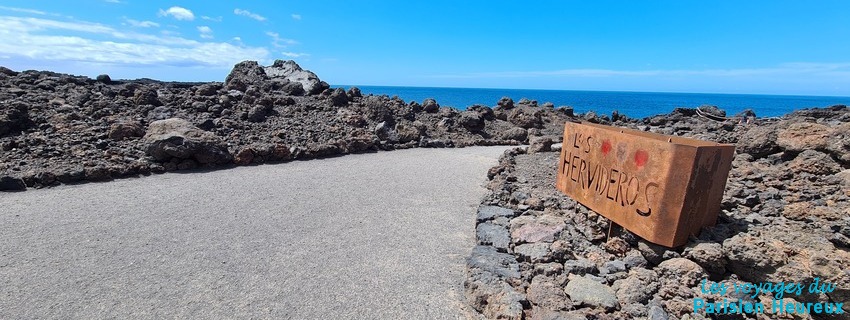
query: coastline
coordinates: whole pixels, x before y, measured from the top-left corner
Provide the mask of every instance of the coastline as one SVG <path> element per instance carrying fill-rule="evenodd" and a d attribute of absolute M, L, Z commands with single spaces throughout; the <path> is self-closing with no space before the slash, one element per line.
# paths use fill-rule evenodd
<path fill-rule="evenodd" d="M 477 145 L 517 145 L 529 143 L 531 137 L 550 137 L 558 142 L 564 121 L 580 119 L 604 124 L 641 126 L 646 130 L 673 132 L 672 123 L 685 116 L 693 116 L 693 109 L 676 109 L 668 114 L 636 119 L 623 114 L 599 115 L 592 111 L 577 115 L 571 107 L 561 107 L 526 99 L 499 99 L 492 107 L 480 105 L 462 110 L 444 106 L 432 99 L 408 102 L 385 96 L 364 95 L 356 86 L 348 90 L 332 89 L 311 72 L 302 69 L 293 62 L 278 61 L 275 66 L 264 67 L 248 62 L 238 64 L 224 82 L 161 82 L 150 79 L 113 81 L 106 75 L 93 79 L 44 71 L 17 72 L 4 68 L 0 74 L 5 113 L 0 121 L 0 137 L 2 190 L 18 190 L 85 181 L 100 181 L 182 170 L 206 169 L 310 159 L 354 153 L 421 147 L 459 147 Z M 183 119 L 181 133 L 161 132 L 158 138 L 149 134 L 155 121 Z M 197 136 L 189 143 L 181 143 L 181 152 L 163 152 L 171 145 L 163 142 L 186 133 Z M 264 74 L 269 68 L 300 77 L 300 82 Z M 716 116 L 726 116 L 724 111 L 712 108 Z"/>
<path fill-rule="evenodd" d="M 623 114 L 575 113 L 575 109 L 524 99 L 503 98 L 463 110 L 447 107 L 432 99 L 408 102 L 396 98 L 363 94 L 359 88 L 334 89 L 293 62 L 278 61 L 270 67 L 247 61 L 237 65 L 223 83 L 168 83 L 151 80 L 113 81 L 104 75 L 95 79 L 45 72 L 0 70 L 2 112 L 0 119 L 0 190 L 13 191 L 182 171 L 191 172 L 411 148 L 444 148 L 496 145 L 531 145 L 510 150 L 487 172 L 489 192 L 477 208 L 476 246 L 468 258 L 464 297 L 469 305 L 486 317 L 515 319 L 541 317 L 653 318 L 686 317 L 703 320 L 708 315 L 694 311 L 696 301 L 724 301 L 725 296 L 699 291 L 700 280 L 707 279 L 729 286 L 766 281 L 803 283 L 815 278 L 838 285 L 833 292 L 798 296 L 792 301 L 844 303 L 850 298 L 847 249 L 850 245 L 850 133 L 850 108 L 839 106 L 797 110 L 777 118 L 758 117 L 750 112 L 732 116 L 716 107 L 678 108 L 669 113 L 637 119 Z M 680 248 L 664 248 L 644 241 L 616 225 L 609 237 L 607 220 L 551 187 L 565 121 L 584 121 L 737 145 L 737 150 L 718 222 Z M 775 245 L 784 251 L 768 250 Z"/>

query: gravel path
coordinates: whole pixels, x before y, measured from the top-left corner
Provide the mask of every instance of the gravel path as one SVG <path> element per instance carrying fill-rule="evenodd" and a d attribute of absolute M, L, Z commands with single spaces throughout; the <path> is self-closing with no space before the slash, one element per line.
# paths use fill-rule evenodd
<path fill-rule="evenodd" d="M 478 147 L 458 149 L 416 149 L 188 174 L 171 173 L 149 177 L 0 194 L 0 319 L 52 318 L 152 318 L 451 319 L 471 316 L 461 300 L 465 260 L 474 244 L 474 208 L 484 194 L 485 173 L 495 162 L 505 147 Z"/>

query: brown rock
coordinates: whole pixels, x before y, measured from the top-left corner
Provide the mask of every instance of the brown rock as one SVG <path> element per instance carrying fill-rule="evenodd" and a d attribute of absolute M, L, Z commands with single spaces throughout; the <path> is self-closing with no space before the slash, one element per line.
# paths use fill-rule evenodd
<path fill-rule="evenodd" d="M 528 301 L 542 308 L 555 311 L 562 310 L 567 310 L 572 307 L 572 303 L 567 296 L 563 288 L 556 283 L 554 279 L 544 276 L 535 276 L 532 280 L 526 294 Z"/>
<path fill-rule="evenodd" d="M 531 111 L 526 110 L 523 108 L 516 108 L 511 110 L 506 119 L 513 124 L 522 128 L 535 128 L 541 126 L 542 122 L 539 110 Z"/>
<path fill-rule="evenodd" d="M 786 264 L 788 260 L 786 255 L 783 251 L 775 249 L 777 244 L 769 242 L 763 239 L 747 234 L 740 234 L 723 241 L 723 248 L 728 260 L 727 268 L 738 275 L 742 280 L 758 282 L 759 279 L 764 279 L 766 274 L 770 274 L 782 265 Z"/>
<path fill-rule="evenodd" d="M 777 136 L 777 145 L 788 151 L 797 152 L 801 152 L 806 150 L 823 149 L 827 148 L 829 137 L 831 134 L 831 129 L 825 125 L 814 123 L 802 122 L 804 123 L 793 123 L 785 129 L 780 131 Z"/>
<path fill-rule="evenodd" d="M 127 122 L 123 122 L 115 123 L 111 125 L 108 133 L 108 138 L 115 140 L 123 140 L 129 138 L 137 137 L 141 137 L 145 135 L 145 131 L 140 122 L 134 121 L 129 121 Z"/>
<path fill-rule="evenodd" d="M 291 152 L 289 148 L 285 145 L 281 144 L 275 144 L 272 149 L 270 155 L 270 159 L 274 161 L 284 160 L 288 160 L 291 156 Z"/>
<path fill-rule="evenodd" d="M 669 279 L 675 279 L 675 281 L 679 282 L 691 287 L 699 283 L 699 281 L 707 276 L 703 268 L 696 263 L 688 259 L 682 258 L 675 258 L 664 261 L 660 264 L 657 269 L 660 276 Z"/>
<path fill-rule="evenodd" d="M 536 223 L 527 224 L 512 231 L 511 236 L 515 243 L 525 243 L 548 242 L 553 242 L 558 234 L 563 230 L 565 226 L 564 224 L 556 225 L 555 226 Z"/>
<path fill-rule="evenodd" d="M 542 152 L 546 152 L 551 151 L 551 147 L 554 142 L 551 137 L 534 137 L 530 139 L 530 145 L 528 149 L 528 153 L 530 154 Z"/>
<path fill-rule="evenodd" d="M 788 164 L 788 168 L 793 172 L 805 172 L 818 175 L 827 175 L 840 172 L 843 168 L 834 159 L 825 153 L 813 150 L 806 150 L 801 153 Z"/>
<path fill-rule="evenodd" d="M 229 163 L 233 160 L 228 150 L 226 144 L 213 134 L 196 127 L 187 121 L 179 118 L 168 119 L 156 121 L 150 124 L 144 139 L 147 144 L 146 153 L 154 157 L 156 161 L 163 162 L 173 158 L 184 159 L 192 158 L 201 164 L 215 163 L 220 164 Z"/>
<path fill-rule="evenodd" d="M 254 151 L 251 147 L 247 147 L 242 149 L 238 152 L 234 158 L 234 163 L 238 165 L 247 165 L 251 163 L 254 159 Z"/>
<path fill-rule="evenodd" d="M 777 134 L 775 126 L 753 126 L 750 129 L 743 133 L 736 144 L 738 152 L 749 154 L 758 158 L 766 156 L 780 151 L 779 147 L 776 143 L 777 138 Z"/>
<path fill-rule="evenodd" d="M 708 271 L 714 274 L 724 274 L 725 272 L 726 258 L 723 252 L 722 244 L 716 243 L 699 243 L 685 248 L 684 256 L 694 261 Z"/>
<path fill-rule="evenodd" d="M 833 129 L 827 148 L 828 151 L 841 162 L 846 165 L 850 163 L 850 122 L 845 122 Z"/>

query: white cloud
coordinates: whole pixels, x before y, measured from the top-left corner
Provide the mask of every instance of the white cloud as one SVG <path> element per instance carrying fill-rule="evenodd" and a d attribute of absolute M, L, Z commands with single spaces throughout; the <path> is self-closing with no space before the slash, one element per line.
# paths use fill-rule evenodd
<path fill-rule="evenodd" d="M 197 29 L 200 33 L 200 37 L 206 39 L 212 39 L 213 37 L 213 32 L 211 28 L 207 26 L 198 26 Z"/>
<path fill-rule="evenodd" d="M 180 34 L 181 33 L 176 31 L 170 30 L 162 30 L 159 32 L 163 35 L 168 36 L 179 36 Z"/>
<path fill-rule="evenodd" d="M 140 21 L 132 19 L 124 18 L 125 23 L 131 26 L 145 28 L 157 27 L 161 26 L 158 23 L 150 21 Z"/>
<path fill-rule="evenodd" d="M 191 21 L 195 19 L 195 17 L 192 11 L 188 9 L 181 7 L 177 6 L 173 6 L 166 10 L 159 9 L 158 16 L 170 16 L 178 20 L 184 20 Z"/>
<path fill-rule="evenodd" d="M 232 41 L 240 42 L 242 41 L 241 37 L 234 37 L 233 36 Z"/>
<path fill-rule="evenodd" d="M 121 31 L 101 24 L 85 22 L 68 22 L 37 18 L 0 16 L 0 55 L 13 57 L 9 60 L 24 59 L 40 61 L 73 62 L 117 66 L 166 66 L 189 67 L 213 67 L 228 68 L 239 61 L 248 60 L 268 61 L 271 54 L 267 49 L 259 47 L 247 47 L 226 42 L 203 42 L 172 36 L 147 34 Z"/>
<path fill-rule="evenodd" d="M 272 45 L 278 48 L 285 48 L 292 45 L 297 45 L 298 43 L 296 40 L 279 37 L 281 36 L 278 33 L 269 31 L 265 34 L 272 38 Z"/>
<path fill-rule="evenodd" d="M 302 18 L 303 17 L 299 14 L 291 14 L 292 19 L 297 20 L 301 20 Z"/>
<path fill-rule="evenodd" d="M 104 0 L 104 2 L 118 4 L 122 4 L 125 3 L 120 0 Z"/>
<path fill-rule="evenodd" d="M 11 7 L 1 6 L 0 5 L 0 10 L 9 11 L 13 12 L 24 13 L 40 15 L 47 15 L 48 13 L 41 11 L 32 9 Z"/>
<path fill-rule="evenodd" d="M 297 58 L 310 56 L 310 54 L 304 53 L 286 52 L 281 52 L 281 56 L 282 55 L 289 58 Z"/>
<path fill-rule="evenodd" d="M 774 67 L 758 68 L 718 69 L 670 69 L 636 70 L 590 69 L 567 69 L 547 71 L 518 71 L 474 73 L 436 76 L 442 78 L 480 78 L 484 77 L 507 78 L 567 77 L 653 77 L 682 76 L 736 77 L 794 75 L 850 76 L 850 63 L 785 63 Z"/>
<path fill-rule="evenodd" d="M 235 15 L 243 16 L 259 21 L 265 21 L 268 20 L 264 17 L 258 14 L 250 12 L 250 11 L 237 8 L 233 11 Z"/>
<path fill-rule="evenodd" d="M 223 20 L 221 16 L 216 17 L 202 16 L 201 18 L 204 20 L 216 22 L 220 22 Z"/>

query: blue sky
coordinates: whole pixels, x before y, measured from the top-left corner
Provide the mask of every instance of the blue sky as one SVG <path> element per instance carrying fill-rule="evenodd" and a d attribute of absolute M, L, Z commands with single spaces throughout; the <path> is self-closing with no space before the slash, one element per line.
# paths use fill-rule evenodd
<path fill-rule="evenodd" d="M 0 64 L 16 70 L 43 69 L 92 76 L 107 72 L 115 78 L 152 78 L 165 80 L 222 81 L 234 63 L 244 60 L 257 60 L 268 65 L 275 59 L 293 59 L 331 84 L 633 91 L 788 94 L 850 96 L 850 1 L 420 1 L 193 1 L 83 0 L 77 1 L 5 0 L 0 3 Z"/>

